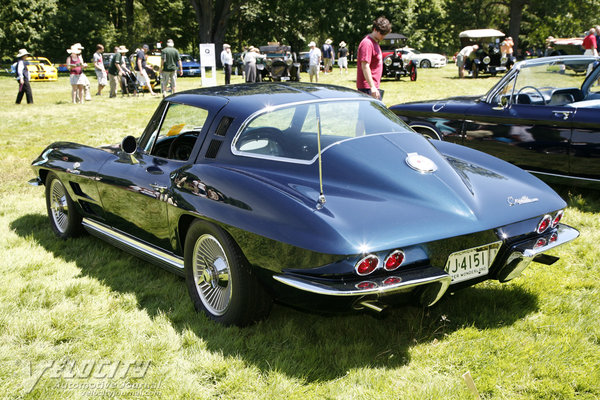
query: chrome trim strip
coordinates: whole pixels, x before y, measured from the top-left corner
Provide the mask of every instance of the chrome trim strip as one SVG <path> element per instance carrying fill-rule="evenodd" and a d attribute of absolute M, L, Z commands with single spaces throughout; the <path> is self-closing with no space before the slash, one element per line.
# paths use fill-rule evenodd
<path fill-rule="evenodd" d="M 449 286 L 451 278 L 446 272 L 434 267 L 427 267 L 422 270 L 412 271 L 412 275 L 426 275 L 421 277 L 404 280 L 404 279 L 397 283 L 384 286 L 378 286 L 373 288 L 361 289 L 356 288 L 353 283 L 343 284 L 333 284 L 329 285 L 294 276 L 274 275 L 273 278 L 282 283 L 300 290 L 313 293 L 320 295 L 341 296 L 387 295 L 395 292 L 404 291 L 420 286 L 436 283 L 441 283 L 440 295 L 436 297 L 439 299 Z M 396 271 L 396 275 L 402 278 L 402 274 Z"/>
<path fill-rule="evenodd" d="M 144 243 L 97 222 L 85 218 L 82 220 L 82 224 L 85 228 L 99 233 L 123 244 L 131 248 L 141 252 L 158 260 L 178 269 L 183 269 L 184 267 L 183 259 L 172 255 L 152 247 Z"/>
<path fill-rule="evenodd" d="M 559 178 L 572 179 L 584 181 L 596 182 L 600 182 L 600 179 L 588 178 L 579 177 L 566 175 L 558 174 L 543 172 L 532 170 L 526 170 L 526 171 L 535 175 L 543 175 L 557 177 Z"/>

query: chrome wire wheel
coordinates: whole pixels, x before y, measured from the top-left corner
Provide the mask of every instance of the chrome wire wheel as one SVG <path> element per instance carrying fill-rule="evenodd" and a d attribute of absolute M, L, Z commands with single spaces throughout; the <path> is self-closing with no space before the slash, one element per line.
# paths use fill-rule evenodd
<path fill-rule="evenodd" d="M 223 248 L 218 240 L 213 236 L 209 234 L 204 234 L 198 238 L 194 246 L 192 264 L 193 278 L 197 292 L 205 308 L 212 314 L 219 317 L 225 313 L 231 301 L 232 295 L 232 286 L 229 262 Z"/>
<path fill-rule="evenodd" d="M 69 226 L 69 210 L 66 191 L 64 186 L 58 179 L 54 179 L 51 184 L 50 191 L 50 213 L 55 226 L 59 233 L 64 234 L 67 230 Z"/>

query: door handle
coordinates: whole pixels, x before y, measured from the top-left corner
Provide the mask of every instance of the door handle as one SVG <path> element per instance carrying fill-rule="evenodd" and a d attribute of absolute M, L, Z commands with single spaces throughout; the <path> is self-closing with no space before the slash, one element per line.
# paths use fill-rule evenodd
<path fill-rule="evenodd" d="M 562 111 L 553 111 L 553 114 L 557 117 L 562 117 L 563 120 L 567 120 L 573 113 L 573 111 L 564 111 L 560 110 Z"/>
<path fill-rule="evenodd" d="M 148 185 L 160 193 L 162 193 L 167 190 L 167 186 L 162 185 L 155 183 Z"/>

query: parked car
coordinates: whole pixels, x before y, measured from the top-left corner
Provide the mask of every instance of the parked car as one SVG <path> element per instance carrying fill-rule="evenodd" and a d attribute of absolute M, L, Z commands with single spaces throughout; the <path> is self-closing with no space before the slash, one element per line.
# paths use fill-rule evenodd
<path fill-rule="evenodd" d="M 472 59 L 472 65 L 469 65 L 465 68 L 472 71 L 473 78 L 477 78 L 481 73 L 488 73 L 494 76 L 498 73 L 508 71 L 517 59 L 515 57 L 503 56 L 500 50 L 500 44 L 505 35 L 500 31 L 493 29 L 475 29 L 461 32 L 459 36 L 461 43 L 461 48 L 470 45 L 476 44 L 480 47 L 475 53 L 474 61 Z"/>
<path fill-rule="evenodd" d="M 181 54 L 182 67 L 183 71 L 183 76 L 192 77 L 197 76 L 201 76 L 201 67 L 199 62 L 190 55 L 186 54 Z"/>
<path fill-rule="evenodd" d="M 36 177 L 32 184 L 44 184 L 51 229 L 60 238 L 68 238 L 83 229 L 185 278 L 194 307 L 219 323 L 245 325 L 267 316 L 273 300 L 316 311 L 379 311 L 413 297 L 430 306 L 445 294 L 490 278 L 504 282 L 515 278 L 532 261 L 551 263 L 557 258 L 542 253 L 577 237 L 578 231 L 560 222 L 566 203 L 540 180 L 512 165 L 472 149 L 441 141 L 429 141 L 412 131 L 380 102 L 351 89 L 327 85 L 292 83 L 261 83 L 181 91 L 163 99 L 140 138 L 125 137 L 120 145 L 93 147 L 67 142 L 51 143 L 32 164 Z"/>
<path fill-rule="evenodd" d="M 28 62 L 27 69 L 29 72 L 31 81 L 57 81 L 58 77 L 58 73 L 57 69 L 47 58 L 43 57 L 26 57 L 26 61 Z M 11 74 L 15 75 L 16 71 L 16 62 L 11 67 Z"/>
<path fill-rule="evenodd" d="M 402 118 L 416 131 L 432 139 L 440 139 L 466 145 L 506 160 L 531 172 L 547 178 L 569 178 L 569 182 L 590 183 L 600 183 L 600 87 L 596 84 L 600 76 L 599 59 L 591 56 L 559 56 L 525 60 L 518 63 L 484 96 L 460 97 L 395 105 L 390 109 Z M 579 72 L 586 70 L 589 64 L 597 65 L 589 76 Z"/>
<path fill-rule="evenodd" d="M 402 55 L 402 59 L 406 61 L 407 60 L 413 61 L 419 68 L 428 68 L 433 67 L 437 68 L 446 66 L 447 62 L 446 57 L 440 54 L 434 53 L 422 53 L 412 48 L 408 47 L 405 47 L 400 49 Z"/>
<path fill-rule="evenodd" d="M 266 58 L 262 60 L 257 60 L 257 68 L 262 80 L 279 81 L 300 81 L 300 69 L 301 65 L 298 61 L 295 53 L 292 52 L 290 46 L 282 45 L 278 45 L 259 46 L 260 53 L 265 54 Z"/>
<path fill-rule="evenodd" d="M 545 56 L 568 55 L 583 55 L 584 51 L 583 46 L 583 38 L 553 38 L 551 37 L 546 40 L 547 46 Z"/>
<path fill-rule="evenodd" d="M 401 49 L 396 49 L 395 51 L 385 56 L 383 60 L 383 68 L 382 77 L 391 77 L 398 80 L 402 76 L 409 76 L 411 81 L 417 81 L 417 65 L 414 61 L 405 59 Z"/>

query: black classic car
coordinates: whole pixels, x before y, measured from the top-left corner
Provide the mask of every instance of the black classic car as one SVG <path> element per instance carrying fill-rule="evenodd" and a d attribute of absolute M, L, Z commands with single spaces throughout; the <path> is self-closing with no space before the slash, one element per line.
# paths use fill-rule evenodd
<path fill-rule="evenodd" d="M 473 97 L 461 97 L 391 106 L 391 110 L 405 120 L 413 129 L 429 138 L 455 142 L 483 151 L 515 164 L 531 172 L 549 178 L 568 178 L 570 183 L 600 183 L 600 87 L 597 82 L 600 77 L 599 59 L 591 56 L 560 56 L 532 59 L 518 63 L 486 95 Z M 592 71 L 586 76 L 588 68 Z"/>
<path fill-rule="evenodd" d="M 461 32 L 459 36 L 461 44 L 461 48 L 470 45 L 476 44 L 480 47 L 476 51 L 473 59 L 468 64 L 468 69 L 472 71 L 472 75 L 475 79 L 481 74 L 488 73 L 494 76 L 499 73 L 504 72 L 510 69 L 516 60 L 514 57 L 502 54 L 500 47 L 501 42 L 505 35 L 500 31 L 493 29 L 475 29 Z"/>
<path fill-rule="evenodd" d="M 296 54 L 292 52 L 290 46 L 280 45 L 269 45 L 259 47 L 261 53 L 266 55 L 266 58 L 257 61 L 257 69 L 263 81 L 300 81 L 300 62 L 296 59 Z"/>
<path fill-rule="evenodd" d="M 140 138 L 125 137 L 121 144 L 96 148 L 63 141 L 49 145 L 32 164 L 36 177 L 31 183 L 45 186 L 47 207 L 51 228 L 59 238 L 69 238 L 84 230 L 184 277 L 195 308 L 219 323 L 245 325 L 267 316 L 273 300 L 315 311 L 381 311 L 387 306 L 417 298 L 424 306 L 436 303 L 448 289 L 456 290 L 490 278 L 505 282 L 517 277 L 532 261 L 550 264 L 558 259 L 542 253 L 578 237 L 578 231 L 560 222 L 566 203 L 543 182 L 512 165 L 472 149 L 441 141 L 429 141 L 411 130 L 379 101 L 353 90 L 332 86 L 295 83 L 267 83 L 223 86 L 179 92 L 163 99 Z"/>
<path fill-rule="evenodd" d="M 394 51 L 386 55 L 383 61 L 383 71 L 382 76 L 394 78 L 397 80 L 404 76 L 409 76 L 411 81 L 417 81 L 417 64 L 412 60 L 405 60 L 403 57 L 403 49 L 395 49 Z"/>

